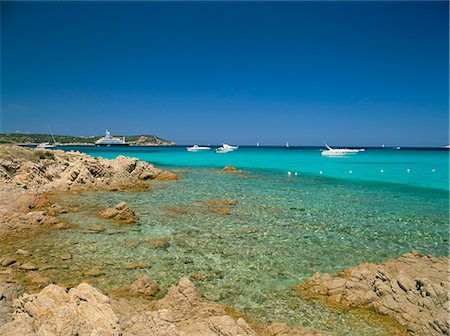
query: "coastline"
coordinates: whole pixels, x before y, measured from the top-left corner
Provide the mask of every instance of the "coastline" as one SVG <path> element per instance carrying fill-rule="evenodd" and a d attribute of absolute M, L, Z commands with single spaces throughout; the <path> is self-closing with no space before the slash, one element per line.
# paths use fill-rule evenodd
<path fill-rule="evenodd" d="M 13 231 L 22 227 L 25 231 L 32 226 L 40 229 L 30 234 L 36 234 L 50 228 L 62 229 L 70 227 L 70 223 L 58 222 L 58 212 L 63 211 L 73 211 L 77 209 L 61 209 L 52 200 L 51 192 L 79 192 L 93 190 L 117 191 L 121 190 L 138 191 L 149 187 L 150 180 L 177 180 L 176 175 L 157 168 L 150 164 L 134 159 L 119 157 L 114 160 L 95 159 L 84 154 L 56 151 L 23 149 L 19 150 L 15 147 L 6 147 L 11 152 L 9 165 L 3 160 L 1 199 L 8 205 L 2 210 L 1 229 L 8 223 L 13 225 L 6 228 L 9 236 L 14 239 Z M 239 318 L 235 319 L 216 306 L 212 309 L 209 303 L 202 302 L 189 280 L 180 280 L 178 287 L 171 292 L 189 292 L 188 306 L 195 308 L 181 314 L 177 317 L 177 295 L 167 295 L 169 299 L 162 299 L 163 302 L 175 300 L 176 304 L 151 303 L 155 308 L 146 312 L 135 312 L 132 308 L 121 316 L 129 318 L 134 314 L 138 314 L 141 320 L 151 312 L 152 319 L 158 323 L 169 322 L 166 329 L 155 329 L 154 332 L 158 332 L 175 335 L 184 332 L 202 332 L 218 330 L 227 330 L 228 334 L 257 335 L 326 335 L 324 333 L 294 329 L 282 324 L 277 324 L 257 330 Z M 36 297 L 29 298 L 30 302 L 39 301 L 39 295 L 45 296 L 54 291 L 61 295 L 63 305 L 75 297 L 80 297 L 79 291 L 86 291 L 96 298 L 100 297 L 96 290 L 83 285 L 72 297 L 67 297 L 58 289 L 51 285 L 50 289 L 45 289 Z M 138 329 L 149 330 L 155 327 L 145 323 L 139 327 L 134 324 L 134 332 L 127 331 L 128 325 L 117 325 L 107 305 L 100 309 L 113 320 L 111 334 L 123 332 L 132 335 L 138 335 Z M 13 270 L 20 266 L 12 264 L 2 267 L 2 276 L 13 281 Z M 15 314 L 16 328 L 23 328 L 30 320 L 20 322 L 19 309 Z M 193 323 L 199 323 L 208 329 L 191 330 L 183 328 L 192 327 Z M 25 273 L 38 272 L 39 268 L 26 270 L 22 269 Z M 204 310 L 213 310 L 214 314 L 204 315 Z M 46 281 L 38 278 L 42 289 Z M 160 316 L 167 314 L 166 310 L 171 314 L 171 318 Z M 108 299 L 101 297 L 100 302 L 107 303 Z M 87 301 L 97 306 L 97 300 Z M 14 288 L 14 294 L 22 291 Z M 23 235 L 20 228 L 17 236 Z M 10 195 L 19 195 L 11 199 Z M 26 301 L 20 307 L 25 308 Z M 116 307 L 116 319 L 119 314 Z M 9 263 L 3 258 L 2 263 Z M 425 266 L 432 267 L 432 263 Z M 40 324 L 45 325 L 41 320 Z"/>

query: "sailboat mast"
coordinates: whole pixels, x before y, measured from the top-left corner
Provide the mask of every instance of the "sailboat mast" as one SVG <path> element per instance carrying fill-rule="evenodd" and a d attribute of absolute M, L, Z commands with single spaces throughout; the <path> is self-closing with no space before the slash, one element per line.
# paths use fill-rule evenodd
<path fill-rule="evenodd" d="M 48 128 L 49 130 L 54 144 L 56 144 L 56 142 L 50 127 L 48 124 Z"/>

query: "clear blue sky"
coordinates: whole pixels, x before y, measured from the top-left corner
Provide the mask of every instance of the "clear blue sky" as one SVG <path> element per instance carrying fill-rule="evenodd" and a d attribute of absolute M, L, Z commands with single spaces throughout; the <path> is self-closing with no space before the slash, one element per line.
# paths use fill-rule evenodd
<path fill-rule="evenodd" d="M 114 134 L 155 134 L 183 144 L 203 143 L 268 144 L 321 145 L 323 141 L 338 145 L 397 145 L 440 146 L 448 143 L 449 13 L 448 2 L 366 2 L 45 2 L 11 2 L 1 1 L 1 132 L 46 132 L 49 124 L 55 134 L 87 135 L 100 134 L 107 128 Z"/>

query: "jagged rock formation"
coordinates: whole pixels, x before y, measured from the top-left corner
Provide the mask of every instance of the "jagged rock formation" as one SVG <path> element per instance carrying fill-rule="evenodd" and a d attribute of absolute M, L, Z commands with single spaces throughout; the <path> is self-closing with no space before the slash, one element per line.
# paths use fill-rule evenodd
<path fill-rule="evenodd" d="M 38 232 L 43 228 L 62 229 L 72 226 L 64 221 L 57 214 L 76 210 L 74 209 L 65 209 L 57 203 L 52 204 L 45 194 L 47 192 L 59 191 L 108 190 L 136 190 L 146 188 L 149 180 L 174 180 L 178 179 L 176 174 L 157 168 L 151 164 L 136 159 L 120 156 L 113 160 L 96 158 L 77 152 L 66 152 L 59 150 L 41 150 L 31 149 L 10 145 L 2 145 L 0 152 L 0 206 L 0 237 L 11 239 L 19 235 L 29 235 Z"/>
<path fill-rule="evenodd" d="M 0 183 L 18 186 L 28 189 L 40 189 L 40 191 L 57 190 L 71 190 L 100 189 L 115 190 L 122 188 L 142 186 L 142 181 L 154 179 L 169 180 L 178 179 L 175 174 L 157 168 L 151 164 L 137 159 L 120 156 L 113 160 L 95 158 L 79 152 L 66 152 L 58 150 L 38 150 L 4 145 L 0 154 Z"/>
<path fill-rule="evenodd" d="M 217 304 L 203 301 L 192 283 L 186 278 L 181 278 L 177 286 L 170 288 L 167 294 L 163 299 L 153 302 L 151 309 L 137 308 L 125 299 L 110 299 L 88 284 L 83 283 L 68 291 L 61 287 L 54 285 L 47 286 L 37 295 L 24 294 L 18 299 L 14 301 L 14 314 L 9 314 L 0 326 L 0 334 L 7 335 L 33 336 L 40 335 L 102 335 L 145 336 L 149 335 L 162 336 L 253 336 L 257 335 L 256 331 L 242 318 L 235 319 L 229 315 Z M 289 328 L 284 324 L 278 323 L 260 330 L 259 335 L 270 336 L 325 336 L 329 334 L 299 329 Z M 148 278 L 142 278 L 145 284 Z"/>
<path fill-rule="evenodd" d="M 24 294 L 19 299 L 15 301 L 15 310 L 13 314 L 13 320 L 0 328 L 0 334 L 7 335 L 19 335 L 23 336 L 40 335 L 117 335 L 121 334 L 118 318 L 111 308 L 109 298 L 102 294 L 97 290 L 86 283 L 82 283 L 75 288 L 70 289 L 68 292 L 63 288 L 56 285 L 50 285 L 46 287 L 37 295 Z"/>
<path fill-rule="evenodd" d="M 297 288 L 300 292 L 323 298 L 329 302 L 344 306 L 363 307 L 372 308 L 381 313 L 392 317 L 402 324 L 407 325 L 408 331 L 416 335 L 449 335 L 449 272 L 448 258 L 439 258 L 414 252 L 405 254 L 399 258 L 380 264 L 372 264 L 366 263 L 347 270 L 334 277 L 328 274 L 322 275 L 318 273 Z"/>

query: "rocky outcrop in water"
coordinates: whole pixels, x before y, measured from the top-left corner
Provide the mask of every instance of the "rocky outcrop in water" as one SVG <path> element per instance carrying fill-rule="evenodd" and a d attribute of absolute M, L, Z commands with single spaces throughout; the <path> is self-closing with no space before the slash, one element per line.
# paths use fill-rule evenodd
<path fill-rule="evenodd" d="M 173 173 L 162 170 L 148 163 L 137 159 L 120 156 L 113 160 L 96 158 L 77 152 L 66 152 L 59 150 L 38 150 L 9 145 L 1 145 L 0 156 L 0 210 L 0 236 L 4 239 L 12 239 L 17 236 L 34 234 L 48 228 L 55 229 L 64 229 L 72 226 L 60 218 L 59 214 L 77 209 L 65 209 L 57 203 L 53 203 L 44 193 L 59 191 L 107 190 L 138 190 L 148 187 L 148 180 L 175 180 L 179 177 Z M 124 216 L 124 222 L 131 220 L 131 215 L 128 211 Z"/>
<path fill-rule="evenodd" d="M 18 186 L 28 189 L 38 189 L 42 191 L 53 190 L 72 190 L 99 189 L 116 190 L 121 188 L 138 187 L 143 186 L 142 181 L 149 180 L 174 180 L 178 178 L 175 174 L 159 169 L 151 164 L 137 159 L 120 156 L 113 160 L 95 158 L 79 152 L 66 152 L 59 150 L 31 149 L 4 145 L 0 153 L 0 183 Z"/>
<path fill-rule="evenodd" d="M 132 209 L 130 209 L 128 205 L 124 202 L 119 202 L 115 207 L 111 208 L 107 208 L 99 212 L 101 217 L 107 219 L 111 219 L 119 223 L 124 224 L 131 224 L 136 223 L 138 218 Z"/>
<path fill-rule="evenodd" d="M 238 169 L 234 167 L 229 165 L 230 166 L 225 166 L 223 169 L 223 171 L 227 172 L 238 173 L 242 173 L 243 171 Z"/>
<path fill-rule="evenodd" d="M 138 308 L 125 299 L 111 299 L 101 293 L 89 284 L 83 283 L 74 288 L 67 290 L 56 285 L 48 285 L 37 295 L 23 294 L 11 304 L 11 299 L 0 307 L 6 313 L 0 323 L 0 334 L 7 335 L 33 336 L 40 335 L 104 335 L 145 336 L 149 335 L 162 336 L 209 336 L 255 336 L 257 332 L 242 318 L 234 318 L 227 314 L 222 307 L 214 303 L 203 301 L 192 283 L 186 278 L 181 278 L 177 286 L 170 288 L 166 296 L 161 300 L 152 302 L 150 310 L 144 307 Z M 278 323 L 266 328 L 261 328 L 258 334 L 267 336 L 295 335 L 312 336 L 326 336 L 326 333 L 290 328 L 284 324 Z M 152 280 L 147 277 L 141 277 L 129 287 L 147 291 L 149 282 L 153 285 Z M 14 288 L 15 293 L 8 296 L 17 297 L 21 292 Z"/>
<path fill-rule="evenodd" d="M 366 263 L 347 270 L 335 276 L 317 273 L 310 279 L 296 288 L 302 293 L 320 297 L 331 303 L 347 307 L 362 307 L 371 308 L 382 314 L 389 315 L 408 328 L 411 333 L 417 335 L 449 335 L 449 272 L 448 258 L 439 258 L 414 252 L 405 254 L 399 258 L 380 264 L 372 264 Z"/>

